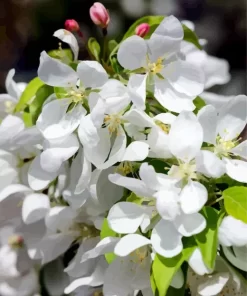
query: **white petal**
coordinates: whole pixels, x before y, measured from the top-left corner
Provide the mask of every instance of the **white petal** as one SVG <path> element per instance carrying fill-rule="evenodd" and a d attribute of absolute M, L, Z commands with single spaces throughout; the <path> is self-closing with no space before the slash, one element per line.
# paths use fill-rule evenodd
<path fill-rule="evenodd" d="M 22 208 L 22 218 L 24 222 L 24 223 L 29 224 L 33 223 L 45 217 L 45 216 L 48 212 L 50 208 L 50 201 L 47 195 L 39 193 L 35 193 L 28 195 L 24 200 Z"/>
<path fill-rule="evenodd" d="M 171 126 L 169 137 L 169 147 L 171 152 L 178 158 L 186 162 L 191 160 L 199 153 L 203 140 L 203 130 L 196 117 L 192 112 L 184 112 L 180 113 L 180 114 Z"/>
<path fill-rule="evenodd" d="M 183 111 L 192 111 L 195 109 L 195 105 L 193 103 L 194 96 L 188 96 L 182 93 L 175 90 L 170 83 L 166 80 L 157 79 L 155 82 L 154 95 L 158 102 L 164 107 L 169 110 L 173 112 L 179 113 Z"/>
<path fill-rule="evenodd" d="M 158 212 L 164 220 L 174 220 L 177 215 L 179 215 L 180 211 L 180 208 L 178 203 L 179 197 L 177 193 L 172 191 L 165 190 L 157 192 L 153 196 L 157 199 L 156 203 L 156 207 Z"/>
<path fill-rule="evenodd" d="M 226 171 L 224 162 L 217 157 L 213 152 L 205 150 L 201 150 L 196 158 L 196 171 L 201 173 L 208 177 L 217 178 L 221 177 L 225 172 Z"/>
<path fill-rule="evenodd" d="M 79 104 L 71 110 L 67 112 L 69 106 L 71 102 L 70 99 L 59 99 L 50 102 L 44 106 L 42 112 L 39 117 L 36 124 L 38 128 L 46 139 L 53 139 L 63 137 L 68 135 L 72 133 L 78 126 L 80 122 L 81 117 L 86 114 L 86 110 Z"/>
<path fill-rule="evenodd" d="M 206 142 L 215 145 L 216 141 L 216 137 L 217 117 L 217 110 L 212 105 L 208 105 L 199 110 L 199 111 L 197 115 L 199 123 L 200 123 L 203 129 L 204 138 L 204 142 Z"/>
<path fill-rule="evenodd" d="M 221 85 L 226 83 L 230 81 L 229 64 L 226 60 L 217 58 L 213 56 L 207 55 L 207 58 L 204 65 L 205 76 L 205 88 L 209 88 L 215 85 Z"/>
<path fill-rule="evenodd" d="M 102 164 L 98 164 L 96 167 L 100 169 L 105 169 L 109 167 L 122 160 L 126 149 L 127 139 L 125 132 L 124 132 L 122 127 L 119 128 L 119 133 L 116 137 L 111 149 L 110 153 L 107 160 Z"/>
<path fill-rule="evenodd" d="M 232 99 L 234 99 L 234 96 L 227 96 L 219 95 L 214 93 L 208 92 L 204 92 L 200 95 L 203 100 L 204 100 L 206 104 L 214 106 L 218 111 L 226 104 Z"/>
<path fill-rule="evenodd" d="M 15 74 L 15 69 L 10 69 L 6 77 L 5 83 L 5 87 L 7 91 L 8 94 L 13 98 L 18 99 L 20 97 L 21 93 L 21 92 L 18 87 L 16 82 L 13 79 L 13 78 Z"/>
<path fill-rule="evenodd" d="M 49 184 L 52 181 L 56 178 L 59 172 L 58 171 L 50 172 L 45 171 L 42 169 L 40 156 L 37 156 L 32 162 L 32 163 L 29 168 L 28 174 L 28 178 L 29 186 L 34 190 L 40 190 L 46 188 Z"/>
<path fill-rule="evenodd" d="M 224 272 L 226 273 L 220 273 L 213 275 L 205 282 L 199 285 L 198 290 L 199 295 L 204 296 L 219 295 L 220 291 L 221 292 L 228 281 L 230 276 L 228 272 Z"/>
<path fill-rule="evenodd" d="M 84 144 L 84 149 L 85 157 L 93 164 L 98 168 L 100 167 L 101 169 L 104 165 L 108 167 L 107 163 L 106 165 L 104 163 L 108 156 L 111 149 L 110 135 L 107 129 L 106 128 L 102 128 L 97 130 L 97 134 L 94 133 L 92 129 L 91 130 L 92 132 L 90 136 L 91 137 L 90 141 L 94 141 L 93 140 L 94 135 L 97 142 L 97 144 L 92 146 L 87 142 L 82 141 L 82 138 L 79 134 L 81 142 Z M 119 139 L 116 144 L 120 144 L 120 143 Z M 120 140 L 124 139 L 120 137 Z M 111 164 L 108 165 L 111 166 Z"/>
<path fill-rule="evenodd" d="M 159 254 L 165 257 L 170 258 L 171 258 L 177 255 L 182 251 L 183 247 L 183 245 L 181 239 L 182 237 L 177 231 L 173 224 L 169 221 L 161 220 L 154 228 L 151 235 L 151 239 L 152 245 L 155 251 Z"/>
<path fill-rule="evenodd" d="M 147 143 L 139 141 L 135 141 L 131 143 L 130 144 L 126 149 L 123 157 L 121 161 L 141 161 L 145 159 L 148 155 L 149 150 L 149 146 Z"/>
<path fill-rule="evenodd" d="M 217 131 L 224 140 L 231 140 L 239 136 L 240 132 L 241 133 L 245 126 L 247 121 L 247 96 L 243 95 L 238 95 L 240 96 L 237 96 L 233 99 L 223 108 L 222 109 L 220 113 L 219 118 L 217 129 Z"/>
<path fill-rule="evenodd" d="M 171 284 L 170 282 L 170 286 L 175 287 L 173 288 L 178 289 L 182 288 L 182 287 L 184 283 L 184 275 L 182 269 L 180 268 L 175 274 L 173 278 Z"/>
<path fill-rule="evenodd" d="M 93 122 L 92 119 L 91 115 L 87 115 L 87 116 L 81 118 L 80 127 L 79 125 L 78 131 L 78 135 L 82 145 L 89 146 L 96 146 L 98 143 L 100 139 L 99 134 L 98 136 L 98 131 Z"/>
<path fill-rule="evenodd" d="M 193 213 L 195 214 L 183 215 L 183 214 L 179 216 L 175 219 L 174 224 L 181 235 L 188 237 L 199 233 L 203 231 L 206 227 L 206 221 L 204 217 L 199 213 Z"/>
<path fill-rule="evenodd" d="M 79 143 L 76 136 L 72 134 L 67 137 L 54 140 L 48 142 L 49 147 L 48 145 L 47 149 L 40 154 L 40 162 L 42 169 L 46 171 L 51 173 L 59 170 L 63 162 L 67 160 L 75 154 L 79 148 Z"/>
<path fill-rule="evenodd" d="M 193 252 L 188 261 L 189 265 L 193 270 L 195 273 L 201 276 L 205 275 L 206 274 L 211 273 L 211 271 L 212 270 L 208 269 L 203 260 L 202 254 L 199 248 L 196 248 Z"/>
<path fill-rule="evenodd" d="M 152 195 L 155 191 L 151 189 L 148 188 L 143 181 L 133 178 L 125 177 L 119 174 L 110 174 L 109 176 L 109 180 L 113 183 L 126 188 L 132 191 L 137 195 L 143 197 L 151 197 Z"/>
<path fill-rule="evenodd" d="M 178 92 L 184 93 L 189 96 L 196 96 L 200 94 L 201 94 L 204 89 L 204 77 L 203 73 L 201 69 L 185 61 L 178 61 L 169 64 L 162 70 L 162 74 L 169 82 Z"/>
<path fill-rule="evenodd" d="M 73 190 L 75 194 L 79 194 L 83 192 L 89 184 L 91 176 L 91 164 L 85 157 L 82 149 L 80 149 L 77 155 L 74 159 L 71 165 L 71 170 L 70 177 L 71 181 L 70 182 L 70 187 L 74 189 Z"/>
<path fill-rule="evenodd" d="M 134 74 L 130 76 L 128 84 L 128 88 L 131 99 L 136 107 L 141 110 L 145 110 L 146 94 L 146 85 L 147 75 L 135 74 Z"/>
<path fill-rule="evenodd" d="M 54 36 L 58 38 L 62 41 L 66 43 L 70 46 L 72 51 L 74 55 L 74 60 L 76 61 L 78 58 L 79 48 L 78 43 L 75 37 L 71 32 L 64 29 L 60 29 L 56 31 L 55 31 L 53 35 Z"/>
<path fill-rule="evenodd" d="M 133 70 L 137 69 L 141 67 L 145 64 L 147 51 L 147 47 L 146 43 L 144 39 L 138 36 L 131 36 L 122 42 L 120 45 L 117 56 L 120 65 L 129 70 Z"/>
<path fill-rule="evenodd" d="M 246 245 L 247 243 L 247 224 L 231 216 L 226 216 L 222 221 L 221 226 L 220 224 L 218 235 L 220 244 L 221 244 L 228 247 L 232 246 L 236 246 L 240 247 Z"/>
<path fill-rule="evenodd" d="M 165 159 L 173 157 L 168 146 L 169 140 L 169 136 L 158 126 L 156 126 L 152 128 L 150 134 L 149 132 L 147 141 L 150 147 L 150 151 L 149 156 L 155 158 L 163 158 Z"/>
<path fill-rule="evenodd" d="M 81 260 L 80 262 L 82 263 L 90 259 L 98 257 L 98 256 L 113 252 L 114 249 L 117 243 L 120 239 L 121 238 L 111 237 L 107 237 L 103 239 L 94 247 L 94 248 L 86 252 L 82 255 Z"/>
<path fill-rule="evenodd" d="M 77 74 L 72 68 L 58 60 L 50 57 L 44 50 L 43 52 L 41 52 L 40 60 L 40 64 L 38 70 L 38 77 L 47 84 L 51 86 L 67 87 L 74 86 L 75 86 L 78 78 Z"/>
<path fill-rule="evenodd" d="M 9 115 L 5 117 L 1 123 L 0 128 L 0 145 L 2 149 L 4 149 L 8 150 L 12 148 L 13 144 L 14 138 L 24 130 L 24 123 L 22 119 L 16 116 L 10 115 Z"/>
<path fill-rule="evenodd" d="M 114 249 L 114 253 L 119 256 L 123 257 L 128 255 L 137 249 L 151 243 L 150 240 L 143 236 L 138 234 L 129 234 L 120 239 L 117 243 Z"/>
<path fill-rule="evenodd" d="M 229 262 L 234 266 L 246 272 L 247 272 L 246 260 L 247 250 L 246 246 L 242 247 L 233 247 L 233 252 L 234 250 L 235 256 L 233 253 L 231 249 L 232 248 L 222 247 L 224 254 Z"/>
<path fill-rule="evenodd" d="M 247 159 L 247 140 L 246 140 L 242 142 L 230 151 L 232 152 L 232 153 L 236 155 L 241 156 L 243 158 Z"/>
<path fill-rule="evenodd" d="M 236 181 L 241 182 L 247 183 L 247 162 L 241 160 L 227 159 L 225 158 L 223 159 L 226 165 L 226 174 Z"/>
<path fill-rule="evenodd" d="M 3 189 L 0 193 L 0 202 L 4 201 L 7 197 L 11 195 L 16 193 L 27 192 L 27 193 L 32 191 L 29 187 L 19 184 L 15 184 L 8 186 Z"/>
<path fill-rule="evenodd" d="M 167 113 L 169 112 L 165 113 L 161 113 L 153 117 L 155 121 L 156 120 L 157 120 L 165 124 L 171 125 L 175 120 L 176 118 L 176 116 L 171 113 Z"/>
<path fill-rule="evenodd" d="M 110 210 L 107 218 L 109 226 L 115 231 L 122 234 L 127 233 L 134 233 L 142 223 L 144 216 L 144 209 L 140 206 L 136 204 L 128 202 L 120 202 L 116 204 L 110 209 Z"/>
<path fill-rule="evenodd" d="M 91 92 L 88 98 L 88 102 L 91 111 L 90 116 L 92 122 L 95 127 L 100 128 L 102 125 L 104 121 L 104 117 L 106 112 L 106 108 L 107 108 L 105 100 L 103 100 L 99 94 L 100 93 Z"/>
<path fill-rule="evenodd" d="M 181 41 L 182 41 L 184 34 L 183 29 L 181 24 L 177 18 L 173 16 L 168 16 L 170 17 L 165 17 L 164 19 L 153 33 L 151 36 L 150 40 L 148 40 L 148 45 L 150 49 L 152 54 L 151 56 L 153 61 L 160 57 L 164 56 L 164 55 L 174 51 L 178 50 Z"/>
<path fill-rule="evenodd" d="M 139 127 L 150 127 L 155 126 L 155 124 L 151 118 L 143 111 L 136 109 L 132 109 L 130 110 L 124 114 L 123 118 L 128 121 L 134 125 L 136 125 Z"/>
<path fill-rule="evenodd" d="M 184 213 L 189 214 L 198 213 L 196 212 L 200 211 L 207 201 L 208 197 L 208 193 L 207 190 L 204 185 L 196 181 L 192 181 L 190 180 L 186 186 L 182 189 L 180 196 L 180 201 L 181 207 Z"/>
<path fill-rule="evenodd" d="M 95 88 L 100 87 L 106 83 L 108 79 L 108 75 L 103 67 L 99 62 L 95 61 L 83 61 L 78 64 L 77 71 L 79 77 L 84 87 L 88 87 Z"/>

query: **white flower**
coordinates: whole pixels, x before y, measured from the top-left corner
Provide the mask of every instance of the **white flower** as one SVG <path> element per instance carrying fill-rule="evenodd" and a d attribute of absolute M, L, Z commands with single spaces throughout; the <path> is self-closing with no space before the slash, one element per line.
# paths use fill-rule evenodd
<path fill-rule="evenodd" d="M 232 156 L 242 157 L 242 158 L 247 159 L 247 153 L 246 148 L 247 142 L 246 140 L 239 144 L 238 138 L 247 123 L 247 96 L 241 95 L 236 97 L 223 107 L 218 114 L 217 110 L 213 106 L 209 105 L 201 109 L 198 114 L 198 119 L 203 128 L 204 133 L 203 140 L 213 146 L 213 152 L 207 151 L 201 151 L 200 159 L 198 162 L 197 170 L 206 175 L 218 178 L 226 172 L 231 178 L 241 182 L 247 182 L 247 165 L 246 161 L 235 159 L 231 159 Z"/>
<path fill-rule="evenodd" d="M 245 246 L 247 243 L 247 224 L 231 216 L 228 216 L 223 219 L 219 228 L 219 232 L 218 235 L 220 244 L 227 247 L 233 246 L 240 247 Z"/>
<path fill-rule="evenodd" d="M 154 84 L 154 95 L 161 105 L 170 110 L 176 112 L 180 112 L 183 110 L 194 110 L 193 99 L 203 91 L 204 83 L 203 73 L 197 67 L 178 58 L 180 44 L 183 38 L 183 29 L 181 23 L 175 17 L 171 16 L 165 18 L 147 41 L 138 36 L 133 36 L 128 38 L 121 43 L 118 52 L 118 61 L 123 67 L 129 70 L 135 70 L 140 68 L 144 69 L 145 75 L 137 74 L 131 75 L 128 84 L 129 91 L 131 95 L 133 102 L 137 108 L 145 110 L 146 88 L 146 83 L 150 83 Z"/>
<path fill-rule="evenodd" d="M 223 247 L 223 250 L 224 254 L 230 263 L 239 269 L 243 270 L 243 271 L 247 272 L 247 266 L 246 262 L 247 254 L 247 243 L 245 246 L 239 247 L 233 246 L 231 250 L 231 248 Z"/>
<path fill-rule="evenodd" d="M 60 29 L 56 31 L 55 31 L 53 35 L 54 36 L 58 38 L 62 41 L 68 44 L 70 47 L 74 55 L 74 61 L 78 60 L 78 58 L 79 48 L 78 43 L 75 37 L 70 31 L 64 29 Z"/>

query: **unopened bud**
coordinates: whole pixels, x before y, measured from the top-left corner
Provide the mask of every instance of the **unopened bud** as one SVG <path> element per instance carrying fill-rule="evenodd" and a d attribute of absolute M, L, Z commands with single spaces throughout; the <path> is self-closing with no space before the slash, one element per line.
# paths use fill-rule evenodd
<path fill-rule="evenodd" d="M 9 246 L 11 246 L 13 248 L 22 248 L 24 244 L 24 240 L 22 236 L 18 235 L 13 235 L 8 238 L 8 242 Z"/>
<path fill-rule="evenodd" d="M 66 20 L 64 25 L 66 30 L 70 31 L 71 32 L 76 32 L 80 31 L 80 28 L 78 23 L 73 19 L 69 19 L 67 20 Z"/>
<path fill-rule="evenodd" d="M 141 37 L 145 37 L 149 31 L 150 29 L 150 25 L 147 23 L 143 23 L 141 24 L 138 26 L 137 26 L 135 31 L 136 35 L 140 36 Z"/>
<path fill-rule="evenodd" d="M 107 28 L 108 24 L 109 24 L 110 18 L 109 14 L 107 10 L 103 4 L 99 2 L 95 2 L 91 7 L 89 13 L 90 11 L 90 15 L 91 19 L 94 23 L 102 28 Z"/>

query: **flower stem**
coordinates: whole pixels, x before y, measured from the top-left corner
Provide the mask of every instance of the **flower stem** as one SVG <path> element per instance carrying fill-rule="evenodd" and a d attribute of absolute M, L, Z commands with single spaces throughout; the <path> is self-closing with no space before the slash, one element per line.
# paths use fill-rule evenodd
<path fill-rule="evenodd" d="M 107 33 L 107 29 L 105 28 L 102 29 L 103 37 L 103 41 L 104 39 L 103 46 L 103 60 L 106 61 L 107 53 L 108 42 Z"/>
<path fill-rule="evenodd" d="M 210 203 L 209 202 L 209 206 L 213 205 L 218 202 L 219 202 L 225 198 L 222 196 L 218 198 Z"/>

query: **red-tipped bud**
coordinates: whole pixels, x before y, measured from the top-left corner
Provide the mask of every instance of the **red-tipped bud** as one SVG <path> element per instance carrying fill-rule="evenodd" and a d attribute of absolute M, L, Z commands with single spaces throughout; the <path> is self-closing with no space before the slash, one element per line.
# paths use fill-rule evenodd
<path fill-rule="evenodd" d="M 141 37 L 145 37 L 149 31 L 150 29 L 150 25 L 147 23 L 143 23 L 141 24 L 138 26 L 137 26 L 135 31 L 136 35 L 140 36 Z"/>
<path fill-rule="evenodd" d="M 95 2 L 91 7 L 89 13 L 90 11 L 90 15 L 91 19 L 94 23 L 102 28 L 107 28 L 108 25 L 110 21 L 110 17 L 108 12 L 104 5 L 103 4 L 99 2 Z"/>
<path fill-rule="evenodd" d="M 22 236 L 18 235 L 13 235 L 9 237 L 8 240 L 8 244 L 13 248 L 22 248 L 24 244 L 24 240 Z"/>
<path fill-rule="evenodd" d="M 79 24 L 73 19 L 70 19 L 66 20 L 64 25 L 66 30 L 70 31 L 71 32 L 79 32 L 80 30 Z"/>

